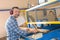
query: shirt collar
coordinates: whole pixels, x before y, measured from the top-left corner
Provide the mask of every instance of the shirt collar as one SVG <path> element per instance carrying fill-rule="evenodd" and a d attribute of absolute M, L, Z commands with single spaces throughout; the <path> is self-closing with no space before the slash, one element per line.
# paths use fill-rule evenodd
<path fill-rule="evenodd" d="M 16 20 L 16 19 L 12 14 L 10 17 L 15 20 Z"/>

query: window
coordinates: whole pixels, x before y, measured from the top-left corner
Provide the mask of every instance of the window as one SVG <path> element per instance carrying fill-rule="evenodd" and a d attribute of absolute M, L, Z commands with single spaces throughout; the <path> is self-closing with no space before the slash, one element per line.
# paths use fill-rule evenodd
<path fill-rule="evenodd" d="M 38 0 L 38 4 L 40 4 L 48 1 L 49 0 Z"/>

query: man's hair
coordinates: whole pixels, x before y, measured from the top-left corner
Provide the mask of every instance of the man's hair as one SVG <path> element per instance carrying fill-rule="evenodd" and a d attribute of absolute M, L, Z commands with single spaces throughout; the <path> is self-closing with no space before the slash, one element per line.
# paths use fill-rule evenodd
<path fill-rule="evenodd" d="M 50 14 L 51 12 L 54 13 L 53 11 L 49 11 Z"/>
<path fill-rule="evenodd" d="M 12 7 L 12 9 L 10 11 L 10 15 L 14 14 L 13 13 L 13 9 L 16 9 L 14 8 L 19 9 L 19 7 Z"/>
<path fill-rule="evenodd" d="M 53 11 L 49 11 L 49 13 L 53 13 L 51 14 L 55 15 L 55 12 Z"/>

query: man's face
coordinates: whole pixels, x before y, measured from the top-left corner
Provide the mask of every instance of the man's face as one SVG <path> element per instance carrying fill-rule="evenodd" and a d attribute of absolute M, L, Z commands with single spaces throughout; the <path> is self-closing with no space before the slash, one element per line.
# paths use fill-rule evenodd
<path fill-rule="evenodd" d="M 55 14 L 52 12 L 50 12 L 50 14 Z"/>
<path fill-rule="evenodd" d="M 15 15 L 16 19 L 20 14 L 20 13 L 19 9 L 15 8 L 13 10 L 14 17 Z"/>

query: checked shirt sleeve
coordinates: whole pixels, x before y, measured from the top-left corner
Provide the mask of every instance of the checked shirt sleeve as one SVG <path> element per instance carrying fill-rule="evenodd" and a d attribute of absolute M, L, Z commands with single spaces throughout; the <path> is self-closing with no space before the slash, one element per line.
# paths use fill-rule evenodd
<path fill-rule="evenodd" d="M 14 21 L 12 21 L 11 24 L 10 24 L 14 32 L 21 36 L 26 36 L 27 35 L 27 31 L 19 29 L 17 23 Z"/>

